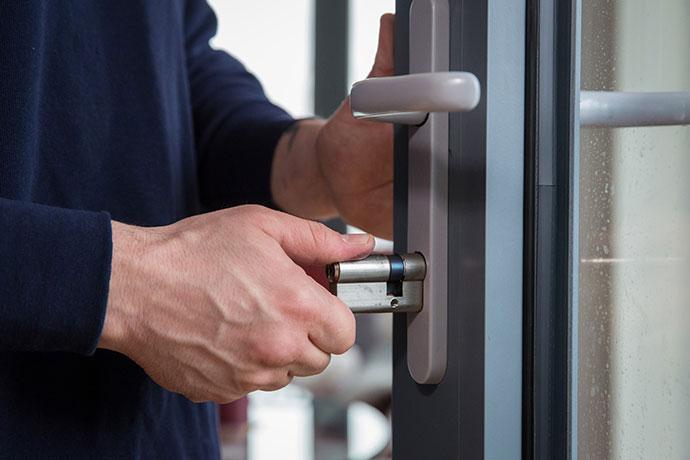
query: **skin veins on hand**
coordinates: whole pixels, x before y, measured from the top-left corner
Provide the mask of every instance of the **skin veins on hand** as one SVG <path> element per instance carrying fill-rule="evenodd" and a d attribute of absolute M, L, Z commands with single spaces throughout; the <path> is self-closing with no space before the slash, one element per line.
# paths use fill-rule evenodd
<path fill-rule="evenodd" d="M 374 238 L 370 235 L 341 235 L 316 222 L 299 218 L 320 219 L 339 216 L 364 230 L 390 239 L 392 232 L 393 155 L 392 126 L 354 119 L 347 99 L 328 120 L 302 120 L 284 133 L 276 149 L 271 174 L 271 185 L 274 201 L 290 215 L 257 206 L 243 206 L 192 217 L 165 227 L 143 228 L 112 222 L 113 252 L 109 299 L 99 347 L 122 353 L 138 363 L 153 380 L 170 391 L 181 393 L 193 401 L 229 402 L 256 390 L 276 390 L 288 384 L 293 377 L 319 374 L 328 365 L 331 355 L 346 352 L 355 341 L 355 321 L 350 309 L 306 274 L 303 267 L 366 257 L 373 250 Z M 381 20 L 379 46 L 371 76 L 392 75 L 394 16 L 386 14 Z"/>
<path fill-rule="evenodd" d="M 294 376 L 307 376 L 321 372 L 329 363 L 330 355 L 343 353 L 353 345 L 355 337 L 355 318 L 345 305 L 306 274 L 302 267 L 364 257 L 372 251 L 374 242 L 370 235 L 341 235 L 320 224 L 257 206 L 242 206 L 186 219 L 169 226 L 148 229 L 113 223 L 113 265 L 106 319 L 99 347 L 125 354 L 140 365 L 154 381 L 169 390 L 183 394 L 193 401 L 229 402 L 255 390 L 275 390 L 288 384 Z"/>

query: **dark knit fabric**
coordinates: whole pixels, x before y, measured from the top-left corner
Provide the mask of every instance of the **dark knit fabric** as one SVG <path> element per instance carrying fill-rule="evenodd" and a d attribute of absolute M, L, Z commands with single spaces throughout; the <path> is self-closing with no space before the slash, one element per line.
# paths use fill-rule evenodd
<path fill-rule="evenodd" d="M 293 121 L 285 112 L 268 102 L 258 82 L 233 58 L 208 46 L 217 26 L 214 14 L 203 0 L 84 1 L 80 0 L 20 0 L 0 2 L 0 458 L 118 458 L 218 458 L 217 412 L 213 404 L 195 404 L 154 384 L 138 366 L 122 355 L 96 349 L 106 309 L 111 265 L 111 219 L 144 226 L 165 225 L 201 211 L 242 203 L 270 203 L 270 166 L 277 139 Z"/>

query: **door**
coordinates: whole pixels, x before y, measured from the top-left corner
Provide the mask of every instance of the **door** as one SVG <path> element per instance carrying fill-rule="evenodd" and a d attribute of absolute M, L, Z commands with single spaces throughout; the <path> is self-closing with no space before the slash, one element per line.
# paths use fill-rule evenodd
<path fill-rule="evenodd" d="M 433 268 L 428 277 L 436 296 L 422 311 L 433 309 L 444 320 L 432 337 L 409 327 L 415 315 L 394 314 L 393 389 L 393 453 L 395 459 L 522 458 L 554 459 L 577 458 L 690 458 L 690 194 L 690 0 L 645 1 L 641 0 L 396 0 L 396 74 L 420 73 L 414 53 L 425 49 L 446 66 L 425 70 L 472 72 L 482 89 L 478 106 L 404 116 L 396 127 L 395 248 L 399 253 L 422 251 Z M 346 85 L 347 2 L 320 1 L 315 4 L 315 109 L 325 116 L 339 103 Z M 419 161 L 419 135 L 432 123 L 446 131 L 435 131 L 435 151 L 444 168 L 433 183 L 444 192 L 441 212 L 419 178 L 430 172 Z M 415 14 L 430 6 L 441 11 L 447 30 L 420 38 L 418 32 L 429 16 Z M 417 239 L 432 223 L 437 249 L 429 253 Z M 416 373 L 410 363 L 420 350 L 430 373 Z M 371 11 L 371 0 L 353 0 L 352 4 Z M 404 91 L 393 99 L 415 100 L 414 91 Z M 310 430 L 302 430 L 311 445 Z M 339 64 L 322 65 L 328 58 Z"/>
<path fill-rule="evenodd" d="M 393 448 L 394 458 L 688 458 L 690 454 L 690 339 L 690 180 L 690 35 L 690 3 L 684 0 L 661 2 L 593 0 L 448 1 L 450 70 L 471 71 L 481 82 L 482 98 L 476 110 L 448 115 L 448 172 L 446 342 L 446 370 L 438 383 L 420 383 L 410 372 L 408 357 L 416 343 L 409 339 L 409 318 L 399 314 L 394 320 Z M 417 169 L 410 166 L 412 127 L 396 127 L 396 251 L 410 251 L 410 199 Z M 397 73 L 408 74 L 411 45 L 410 27 L 414 28 L 413 0 L 397 0 Z"/>

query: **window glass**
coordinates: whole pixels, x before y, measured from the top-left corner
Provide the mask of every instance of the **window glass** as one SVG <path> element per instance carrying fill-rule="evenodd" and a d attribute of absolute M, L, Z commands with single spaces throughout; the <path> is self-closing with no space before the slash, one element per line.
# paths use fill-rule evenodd
<path fill-rule="evenodd" d="M 690 459 L 690 127 L 647 127 L 643 128 L 582 129 L 580 159 L 580 235 L 578 445 L 580 458 L 643 458 Z M 643 91 L 690 91 L 690 2 L 679 0 L 656 2 L 622 0 L 582 0 L 582 88 L 588 90 Z"/>
<path fill-rule="evenodd" d="M 385 13 L 391 13 L 395 11 L 395 0 L 350 0 L 349 58 L 349 84 L 366 78 L 373 64 L 378 42 L 379 18 Z"/>
<path fill-rule="evenodd" d="M 314 9 L 313 0 L 293 0 L 282 2 L 271 0 L 254 0 L 250 2 L 235 0 L 210 0 L 209 2 L 216 12 L 219 24 L 218 33 L 212 43 L 214 47 L 225 50 L 241 60 L 261 81 L 267 94 L 273 101 L 287 110 L 295 117 L 304 117 L 313 115 L 313 50 L 314 32 L 313 21 Z"/>

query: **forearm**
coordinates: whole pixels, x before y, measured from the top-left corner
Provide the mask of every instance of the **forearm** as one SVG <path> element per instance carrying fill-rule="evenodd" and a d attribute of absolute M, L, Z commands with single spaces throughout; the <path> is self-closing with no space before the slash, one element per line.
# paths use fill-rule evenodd
<path fill-rule="evenodd" d="M 292 214 L 311 219 L 317 219 L 321 220 L 336 217 L 337 213 L 332 197 L 317 160 L 317 140 L 319 133 L 325 122 L 321 120 L 304 120 L 296 123 L 283 134 L 276 148 L 271 175 L 271 188 L 274 202 L 284 210 Z"/>

